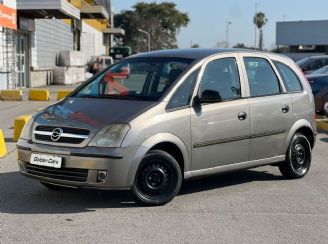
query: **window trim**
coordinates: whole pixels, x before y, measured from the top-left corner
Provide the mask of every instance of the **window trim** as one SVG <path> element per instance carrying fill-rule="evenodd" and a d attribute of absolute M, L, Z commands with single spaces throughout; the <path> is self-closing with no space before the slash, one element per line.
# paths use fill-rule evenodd
<path fill-rule="evenodd" d="M 243 83 L 241 70 L 238 63 L 238 57 L 237 57 L 233 55 L 228 55 L 230 56 L 224 56 L 220 57 L 216 56 L 215 58 L 209 60 L 205 63 L 204 63 L 201 71 L 199 75 L 201 76 L 197 78 L 199 79 L 199 81 L 197 85 L 198 86 L 197 89 L 196 96 L 200 96 L 200 93 L 199 95 L 202 80 L 204 73 L 208 64 L 214 61 L 225 59 L 234 59 L 237 70 L 238 78 L 239 78 L 240 90 L 240 97 L 236 98 L 225 99 L 219 102 L 207 103 L 202 103 L 202 106 L 213 104 L 218 104 L 226 102 L 229 102 L 246 98 L 243 93 Z"/>
<path fill-rule="evenodd" d="M 272 59 L 272 63 L 276 66 L 275 67 L 279 73 L 280 76 L 283 83 L 284 83 L 286 91 L 285 93 L 288 94 L 303 93 L 304 91 L 304 87 L 301 81 L 301 78 L 299 76 L 294 70 L 284 63 L 278 60 L 274 59 Z M 276 63 L 282 64 L 283 65 L 290 69 L 294 74 L 296 76 L 301 87 L 301 90 L 297 91 L 288 91 L 288 88 L 284 79 L 284 78 L 280 72 L 277 64 Z"/>
<path fill-rule="evenodd" d="M 276 96 L 286 94 L 286 87 L 282 86 L 282 82 L 284 86 L 285 85 L 281 78 L 280 79 L 280 75 L 276 69 L 275 65 L 274 67 L 272 61 L 267 58 L 268 57 L 260 56 L 256 56 L 244 55 L 241 57 L 244 67 L 245 76 L 244 79 L 247 80 L 247 84 L 249 92 L 249 94 L 248 98 L 255 98 L 272 96 Z M 247 72 L 245 61 L 245 58 L 252 58 L 263 59 L 268 63 L 275 75 L 277 79 L 279 87 L 280 93 L 261 95 L 251 96 L 251 92 L 248 75 Z"/>
<path fill-rule="evenodd" d="M 197 85 L 197 84 L 201 70 L 201 67 L 198 67 L 196 64 L 195 68 L 196 67 L 195 69 L 191 68 L 190 72 L 188 72 L 181 83 L 175 85 L 176 87 L 174 91 L 170 97 L 165 107 L 165 111 L 167 112 L 171 112 L 184 109 L 186 108 L 190 108 L 194 98 L 194 94 L 195 88 Z M 169 105 L 172 99 L 178 90 L 184 83 L 195 71 L 197 73 L 196 77 L 196 81 L 195 81 L 193 86 L 191 90 L 191 95 L 190 93 L 191 98 L 188 104 L 186 105 L 176 107 L 172 108 L 168 108 Z"/>

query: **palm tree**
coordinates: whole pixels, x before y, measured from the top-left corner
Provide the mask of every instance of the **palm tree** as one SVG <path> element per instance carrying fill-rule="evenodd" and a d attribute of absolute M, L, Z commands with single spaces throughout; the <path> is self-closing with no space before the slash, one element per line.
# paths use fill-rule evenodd
<path fill-rule="evenodd" d="M 263 48 L 263 29 L 262 29 L 264 25 L 268 22 L 268 20 L 263 12 L 257 12 L 254 17 L 253 20 L 254 24 L 256 25 L 259 30 L 259 49 L 262 50 Z"/>

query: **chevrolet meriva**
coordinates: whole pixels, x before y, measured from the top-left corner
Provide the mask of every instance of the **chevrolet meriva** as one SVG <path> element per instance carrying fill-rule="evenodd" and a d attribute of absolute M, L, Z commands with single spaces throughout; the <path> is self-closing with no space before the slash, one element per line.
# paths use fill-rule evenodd
<path fill-rule="evenodd" d="M 282 174 L 288 178 L 301 178 L 308 172 L 311 162 L 311 151 L 315 143 L 316 129 L 314 118 L 314 101 L 310 87 L 305 77 L 298 67 L 291 59 L 277 54 L 235 49 L 184 49 L 178 50 L 157 51 L 135 55 L 124 59 L 96 75 L 84 83 L 64 99 L 46 108 L 34 116 L 25 127 L 17 144 L 19 169 L 23 174 L 37 180 L 50 189 L 76 188 L 83 187 L 101 189 L 131 189 L 139 202 L 149 205 L 159 205 L 167 203 L 178 194 L 182 181 L 190 178 L 266 165 L 278 166 Z"/>

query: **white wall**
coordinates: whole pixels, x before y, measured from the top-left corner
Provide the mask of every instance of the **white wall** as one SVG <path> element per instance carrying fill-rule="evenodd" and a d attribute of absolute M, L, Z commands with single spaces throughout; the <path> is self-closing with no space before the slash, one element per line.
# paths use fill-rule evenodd
<path fill-rule="evenodd" d="M 16 9 L 16 0 L 3 0 L 3 5 L 8 6 L 8 7 Z"/>
<path fill-rule="evenodd" d="M 65 50 L 73 50 L 73 35 L 70 26 L 61 20 L 55 19 L 35 19 L 35 32 L 31 36 L 31 43 L 32 67 L 41 67 L 45 68 L 52 67 L 56 65 L 56 58 L 59 52 Z"/>
<path fill-rule="evenodd" d="M 87 61 L 89 62 L 91 57 L 95 56 L 95 34 L 91 33 L 83 32 L 81 34 L 81 50 L 85 55 Z"/>
<path fill-rule="evenodd" d="M 3 57 L 3 53 L 4 51 L 2 48 L 3 44 L 2 43 L 2 39 L 3 39 L 1 31 L 2 31 L 2 27 L 0 27 L 0 90 L 4 89 L 8 89 L 8 80 L 7 67 L 4 67 Z M 1 2 L 3 2 L 2 4 L 11 8 L 17 9 L 16 8 L 16 0 L 4 0 Z M 13 85 L 12 83 L 11 85 Z"/>
<path fill-rule="evenodd" d="M 96 56 L 103 55 L 106 53 L 106 49 L 104 43 L 103 37 L 103 33 L 95 29 L 82 21 L 82 25 L 81 46 L 81 51 L 82 51 L 86 53 L 86 57 L 89 61 L 91 56 Z M 90 55 L 92 53 L 89 49 L 94 50 L 94 54 Z M 92 41 L 92 37 L 93 35 L 93 39 Z"/>

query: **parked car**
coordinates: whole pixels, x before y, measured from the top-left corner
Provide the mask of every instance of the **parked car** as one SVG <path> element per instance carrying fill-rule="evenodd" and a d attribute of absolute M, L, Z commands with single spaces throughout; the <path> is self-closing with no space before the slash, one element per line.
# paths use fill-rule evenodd
<path fill-rule="evenodd" d="M 267 165 L 277 166 L 285 177 L 295 179 L 304 177 L 309 170 L 311 163 L 311 151 L 315 143 L 316 127 L 314 119 L 314 101 L 309 84 L 297 65 L 290 59 L 281 55 L 256 51 L 228 49 L 183 49 L 149 52 L 128 57 L 99 73 L 85 83 L 64 99 L 48 107 L 34 116 L 24 128 L 17 145 L 19 170 L 25 175 L 37 180 L 50 189 L 65 189 L 65 187 L 83 187 L 99 189 L 131 189 L 138 201 L 147 205 L 160 205 L 168 202 L 179 193 L 182 181 L 191 178 Z"/>
<path fill-rule="evenodd" d="M 307 80 L 308 79 L 311 86 L 315 101 L 315 109 L 317 113 L 323 113 L 324 111 L 324 106 L 325 102 L 328 102 L 328 74 L 319 75 L 315 74 L 312 74 L 307 76 Z"/>
<path fill-rule="evenodd" d="M 325 66 L 317 70 L 313 71 L 310 75 L 326 75 L 324 74 L 328 75 L 328 65 Z"/>
<path fill-rule="evenodd" d="M 111 56 L 114 60 L 116 62 L 131 55 L 132 54 L 132 50 L 131 47 L 127 46 L 118 46 L 110 48 L 109 52 L 109 56 Z"/>
<path fill-rule="evenodd" d="M 324 106 L 324 112 L 326 117 L 328 118 L 328 102 L 326 102 Z"/>
<path fill-rule="evenodd" d="M 316 70 L 317 70 L 327 65 L 328 65 L 328 55 L 323 55 L 325 56 L 317 56 L 307 57 L 298 61 L 297 62 L 297 63 L 304 73 L 305 74 L 309 74 Z"/>

